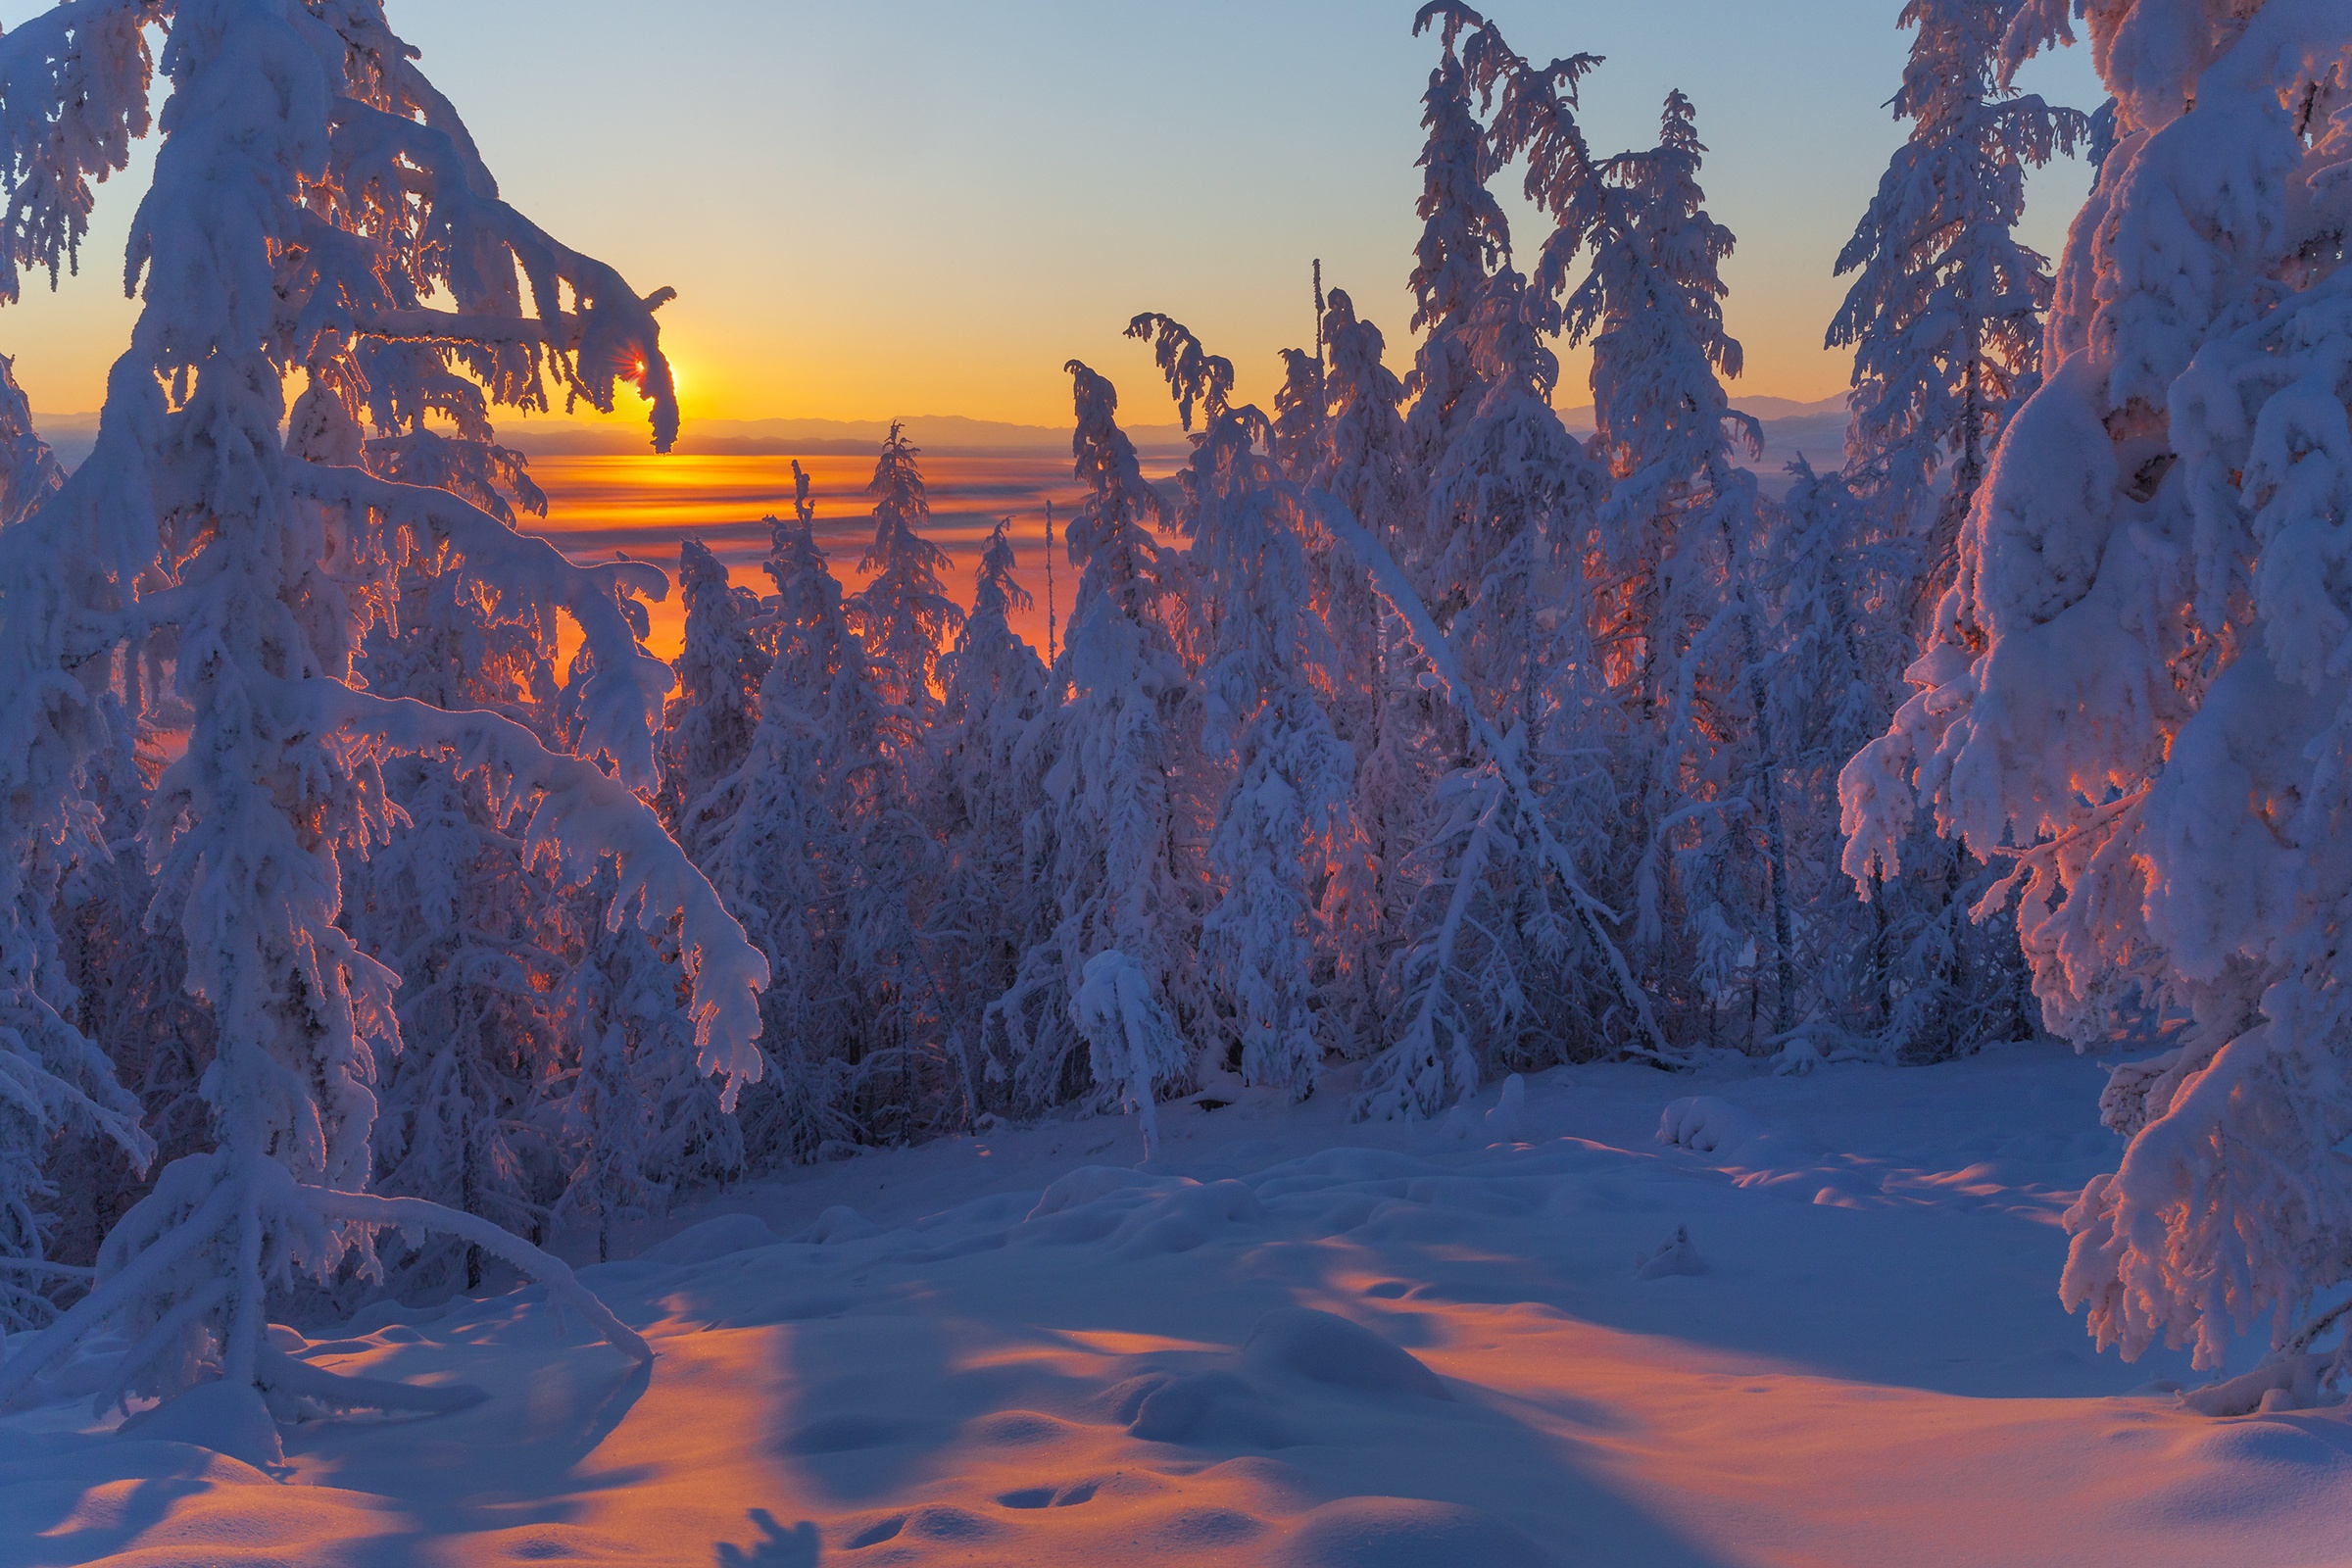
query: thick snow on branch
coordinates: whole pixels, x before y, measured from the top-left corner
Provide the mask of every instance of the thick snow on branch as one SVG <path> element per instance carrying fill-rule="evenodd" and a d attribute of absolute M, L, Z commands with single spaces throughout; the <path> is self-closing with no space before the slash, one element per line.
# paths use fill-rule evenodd
<path fill-rule="evenodd" d="M 33 426 L 29 403 L 14 377 L 13 361 L 0 356 L 0 528 L 19 522 L 64 484 L 64 473 L 52 452 Z"/>
<path fill-rule="evenodd" d="M 2114 1069 L 2101 1109 L 2128 1142 L 2116 1172 L 2092 1181 L 2064 1219 L 2072 1238 L 2061 1297 L 2130 1357 L 2162 1339 L 2217 1366 L 2235 1336 L 2267 1325 L 2281 1358 L 2300 1358 L 2312 1314 L 2352 1277 L 2352 1187 L 2340 1150 L 2352 1133 L 2352 1011 L 2340 938 L 2352 894 L 2343 824 L 2352 808 L 2352 603 L 2343 539 L 2352 482 L 2342 368 L 2352 357 L 2346 306 L 2343 87 L 2352 54 L 2340 5 L 2140 0 L 2088 11 L 2093 57 L 2113 97 L 2113 139 L 2059 269 L 2043 384 L 2012 416 L 1960 540 L 1958 571 L 1910 678 L 1919 691 L 1844 775 L 1849 869 L 1861 876 L 1895 860 L 1914 788 L 1944 834 L 2017 858 L 2020 933 L 2046 1020 L 2082 1045 L 2143 1036 L 2164 1050 Z M 2067 33 L 2065 8 L 2036 1 L 2010 27 L 2007 60 Z M 2323 1382 L 2352 1374 L 2340 1348 Z"/>
<path fill-rule="evenodd" d="M 739 1088 L 762 1076 L 758 995 L 768 983 L 768 966 L 703 875 L 663 830 L 653 810 L 628 789 L 583 759 L 551 753 L 524 727 L 484 711 L 450 711 L 406 699 L 388 700 L 317 679 L 303 686 L 306 712 L 320 732 L 345 735 L 367 753 L 448 754 L 463 773 L 482 773 L 498 798 L 535 797 L 525 837 L 560 854 L 572 873 L 584 879 L 606 856 L 615 860 L 620 882 L 607 920 L 616 930 L 630 909 L 648 933 L 662 933 L 673 916 L 681 921 L 681 948 L 693 990 L 689 1005 L 702 1071 L 727 1077 L 724 1104 L 731 1110 Z"/>
<path fill-rule="evenodd" d="M 387 525 L 422 538 L 445 538 L 472 577 L 521 613 L 535 607 L 562 607 L 577 623 L 596 665 L 584 689 L 572 697 L 582 717 L 584 745 L 612 757 L 625 781 L 636 787 L 654 781 L 654 745 L 673 677 L 667 665 L 644 653 L 620 598 L 635 593 L 658 601 L 667 596 L 667 575 L 648 563 L 627 561 L 576 566 L 544 539 L 518 533 L 487 513 L 447 491 L 380 479 L 358 468 L 300 463 L 287 467 L 291 493 L 379 514 Z"/>
<path fill-rule="evenodd" d="M 236 1334 L 237 1325 L 259 1330 L 269 1307 L 262 1284 L 288 1284 L 298 1272 L 329 1266 L 356 1252 L 363 1272 L 375 1266 L 365 1237 L 381 1228 L 446 1234 L 481 1248 L 547 1286 L 551 1298 L 578 1311 L 606 1341 L 641 1362 L 652 1360 L 652 1348 L 586 1289 L 564 1261 L 475 1216 L 418 1200 L 339 1191 L 298 1183 L 277 1163 L 214 1153 L 178 1161 L 123 1221 L 101 1254 L 98 1285 L 48 1328 L 15 1343 L 0 1369 L 0 1409 L 26 1390 L 39 1373 L 109 1324 L 125 1328 L 131 1341 L 96 1400 L 100 1410 L 144 1388 L 170 1388 L 187 1360 L 217 1347 L 224 1358 L 223 1377 L 244 1378 L 270 1392 L 326 1397 L 349 1408 L 439 1408 L 436 1392 L 338 1378 L 330 1384 L 291 1374 L 255 1333 Z M 212 1267 L 209 1250 L 249 1237 L 251 1272 L 223 1273 Z"/>
<path fill-rule="evenodd" d="M 551 1300 L 578 1311 L 608 1343 L 642 1363 L 654 1360 L 654 1351 L 641 1337 L 620 1321 L 595 1295 L 580 1284 L 567 1263 L 478 1217 L 416 1199 L 318 1190 L 309 1195 L 321 1214 L 331 1219 L 355 1221 L 373 1227 L 438 1232 L 459 1238 L 504 1260 L 547 1286 Z"/>
<path fill-rule="evenodd" d="M 1071 1017 L 1090 1048 L 1090 1069 L 1097 1083 L 1116 1096 L 1122 1107 L 1137 1115 L 1149 1159 L 1157 1139 L 1153 1093 L 1162 1084 L 1182 1076 L 1190 1065 L 1191 1049 L 1155 995 L 1150 974 L 1115 948 L 1089 956 L 1070 1000 Z"/>
<path fill-rule="evenodd" d="M 41 267 L 55 281 L 62 268 L 77 268 L 79 249 L 95 200 L 93 184 L 127 167 L 130 142 L 148 133 L 153 64 L 145 29 L 162 24 L 170 0 L 74 0 L 41 14 L 0 38 L 0 194 L 6 197 L 5 235 L 0 237 L 0 301 L 15 303 L 20 297 L 21 268 Z"/>

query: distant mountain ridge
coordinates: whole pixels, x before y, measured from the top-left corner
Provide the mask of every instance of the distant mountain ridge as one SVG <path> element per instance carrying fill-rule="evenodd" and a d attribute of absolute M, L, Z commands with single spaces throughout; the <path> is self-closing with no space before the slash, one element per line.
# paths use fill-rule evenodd
<path fill-rule="evenodd" d="M 676 450 L 689 455 L 784 455 L 871 451 L 887 435 L 892 421 L 813 418 L 710 419 L 685 420 Z M 960 416 L 914 416 L 904 418 L 908 440 L 924 451 L 964 456 L 1005 453 L 1069 452 L 1072 430 L 981 419 Z M 610 425 L 507 423 L 501 437 L 525 453 L 550 455 L 635 455 L 647 451 L 645 433 L 616 419 Z M 1142 451 L 1160 455 L 1182 454 L 1189 446 L 1179 425 L 1134 425 L 1126 431 Z"/>
<path fill-rule="evenodd" d="M 1808 402 L 1764 395 L 1742 396 L 1735 394 L 1731 398 L 1731 406 L 1769 424 L 1792 420 L 1807 420 L 1835 417 L 1842 427 L 1847 409 L 1847 400 L 1844 394 Z M 1589 433 L 1595 428 L 1593 405 L 1588 404 L 1558 410 L 1561 419 L 1573 432 Z"/>
<path fill-rule="evenodd" d="M 859 454 L 870 451 L 888 434 L 890 419 L 759 418 L 686 420 L 677 448 L 681 454 L 717 456 Z M 1841 465 L 1847 406 L 1843 395 L 1810 402 L 1769 396 L 1738 397 L 1733 406 L 1757 417 L 1765 427 L 1766 451 L 1752 466 L 1776 494 L 1788 463 L 1800 453 L 1820 468 Z M 907 435 L 918 448 L 945 456 L 1068 453 L 1070 429 L 973 418 L 953 414 L 906 416 Z M 639 456 L 650 451 L 643 425 L 617 416 L 605 422 L 515 419 L 502 426 L 501 437 L 529 456 Z M 98 417 L 93 412 L 37 416 L 36 425 L 69 470 L 94 446 Z M 1127 433 L 1145 455 L 1165 460 L 1182 456 L 1190 447 L 1183 430 L 1176 424 L 1127 426 Z M 1570 431 L 1585 436 L 1594 428 L 1591 404 L 1559 411 Z"/>
<path fill-rule="evenodd" d="M 1776 499 L 1786 492 L 1789 479 L 1787 469 L 1800 456 L 1820 470 L 1831 470 L 1843 466 L 1848 411 L 1844 395 L 1809 402 L 1767 396 L 1734 397 L 1731 406 L 1759 419 L 1765 447 L 1752 462 L 1744 452 L 1735 452 L 1734 463 L 1754 472 L 1763 493 Z M 1559 411 L 1564 423 L 1575 435 L 1589 435 L 1595 427 L 1591 404 Z"/>

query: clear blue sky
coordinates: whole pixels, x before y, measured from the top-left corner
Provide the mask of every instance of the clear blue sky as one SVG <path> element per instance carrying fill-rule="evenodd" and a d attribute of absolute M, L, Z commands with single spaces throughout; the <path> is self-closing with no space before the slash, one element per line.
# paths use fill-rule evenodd
<path fill-rule="evenodd" d="M 389 15 L 470 122 L 509 198 L 572 244 L 614 263 L 640 288 L 673 284 L 682 297 L 663 314 L 690 417 L 878 416 L 945 412 L 1048 423 L 1067 416 L 1064 359 L 1082 356 L 1119 380 L 1139 421 L 1162 417 L 1146 352 L 1117 334 L 1137 310 L 1169 311 L 1239 364 L 1247 396 L 1270 392 L 1274 351 L 1310 333 L 1306 267 L 1316 255 L 1405 356 L 1419 103 L 1436 42 L 1409 36 L 1412 4 L 1343 0 L 879 0 L 824 6 L 778 0 L 391 0 Z M 1819 344 L 1841 288 L 1828 271 L 1901 130 L 1885 110 L 1906 48 L 1893 0 L 1648 0 L 1608 6 L 1499 0 L 1489 11 L 1522 54 L 1605 54 L 1586 88 L 1586 127 L 1596 152 L 1650 142 L 1666 89 L 1690 93 L 1712 152 L 1704 174 L 1713 212 L 1739 234 L 1729 322 L 1749 350 L 1744 391 L 1814 399 L 1842 389 L 1845 367 Z M 89 409 L 130 318 L 118 296 L 122 235 L 134 190 L 105 191 L 85 274 L 58 299 L 32 295 L 0 320 L 0 352 L 13 352 L 39 410 Z M 2088 177 L 2070 164 L 2035 180 L 2029 238 L 2053 253 Z M 2088 109 L 2097 96 L 2084 50 L 2034 66 L 2024 85 Z M 39 8 L 0 0 L 0 23 Z"/>

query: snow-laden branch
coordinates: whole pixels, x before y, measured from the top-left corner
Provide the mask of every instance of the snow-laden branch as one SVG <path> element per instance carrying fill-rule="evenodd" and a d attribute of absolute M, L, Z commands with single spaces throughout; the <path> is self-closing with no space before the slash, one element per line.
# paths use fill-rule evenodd
<path fill-rule="evenodd" d="M 654 1359 L 654 1350 L 579 1281 L 566 1263 L 486 1220 L 418 1199 L 312 1189 L 312 1200 L 323 1216 L 378 1228 L 398 1227 L 445 1234 L 477 1246 L 545 1285 L 551 1304 L 562 1304 L 579 1312 L 608 1343 L 643 1363 Z"/>
<path fill-rule="evenodd" d="M 1070 1015 L 1090 1047 L 1090 1068 L 1097 1082 L 1112 1092 L 1138 1117 L 1149 1160 L 1158 1143 L 1154 1102 L 1155 1089 L 1185 1072 L 1191 1056 L 1184 1037 L 1153 991 L 1150 975 L 1134 960 L 1113 947 L 1087 959 L 1070 1002 Z"/>
<path fill-rule="evenodd" d="M 563 292 L 567 285 L 579 309 L 570 343 L 552 342 L 562 357 L 568 391 L 611 413 L 614 381 L 630 380 L 651 405 L 655 450 L 667 453 L 676 438 L 679 419 L 671 374 L 660 352 L 654 312 L 673 295 L 667 288 L 640 298 L 612 267 L 565 247 L 499 197 L 476 153 L 456 123 L 425 123 L 345 97 L 332 106 L 332 134 L 337 152 L 357 177 L 372 172 L 396 181 L 401 163 L 422 171 L 433 188 L 426 225 L 452 262 L 449 289 L 463 308 L 477 296 L 503 293 L 511 284 L 491 256 L 511 257 L 530 284 L 539 318 L 552 327 L 561 324 Z"/>
<path fill-rule="evenodd" d="M 265 1345 L 257 1358 L 257 1385 L 274 1395 L 289 1396 L 333 1409 L 449 1413 L 475 1405 L 488 1396 L 483 1390 L 470 1385 L 418 1385 L 332 1372 Z M 629 1346 L 608 1341 L 635 1355 Z"/>
<path fill-rule="evenodd" d="M 1589 939 L 1605 957 L 1618 997 L 1634 1018 L 1642 1038 L 1641 1053 L 1661 1061 L 1680 1061 L 1660 1031 L 1647 998 L 1603 923 L 1617 916 L 1589 893 L 1573 858 L 1550 831 L 1539 797 L 1516 754 L 1480 711 L 1445 638 L 1437 629 L 1417 592 L 1384 547 L 1361 526 L 1344 505 L 1322 492 L 1310 492 L 1307 498 L 1321 525 L 1350 550 L 1371 578 L 1375 589 L 1397 614 L 1425 658 L 1447 703 L 1463 718 L 1475 749 L 1483 754 L 1511 792 L 1534 830 L 1546 860 L 1562 880 Z"/>
<path fill-rule="evenodd" d="M 769 984 L 769 966 L 704 875 L 662 828 L 653 810 L 625 786 L 583 759 L 551 753 L 523 726 L 484 710 L 445 710 L 409 699 L 382 699 L 330 680 L 315 679 L 299 683 L 310 720 L 321 733 L 340 733 L 368 753 L 447 754 L 462 773 L 481 773 L 502 808 L 534 796 L 525 841 L 557 850 L 571 873 L 584 879 L 605 856 L 614 859 L 619 885 L 606 921 L 617 931 L 633 906 L 641 929 L 661 934 L 673 913 L 679 918 L 681 961 L 689 973 L 697 1057 L 703 1072 L 726 1075 L 722 1105 L 731 1111 L 740 1086 L 763 1076 L 758 994 Z"/>
<path fill-rule="evenodd" d="M 220 1229 L 238 1215 L 240 1192 L 235 1183 L 217 1183 L 203 1201 L 183 1220 L 111 1275 L 48 1327 L 10 1348 L 12 1352 L 0 1366 L 0 1411 L 28 1385 L 35 1376 L 149 1290 L 169 1278 L 175 1263 L 215 1240 Z M 138 1361 L 125 1358 L 121 1376 L 124 1379 L 138 1371 Z"/>
<path fill-rule="evenodd" d="M 373 511 L 393 526 L 445 537 L 474 579 L 489 587 L 504 605 L 562 607 L 577 623 L 596 665 L 579 697 L 585 747 L 612 755 L 625 781 L 638 787 L 652 782 L 654 736 L 661 727 L 663 702 L 674 680 L 667 666 L 642 652 L 618 596 L 632 592 L 659 601 L 668 594 L 667 576 L 650 564 L 624 561 L 586 566 L 573 564 L 546 540 L 522 534 L 449 491 L 380 479 L 358 468 L 318 464 L 289 465 L 287 484 L 293 494 L 339 506 Z"/>
<path fill-rule="evenodd" d="M 166 0 L 77 0 L 56 6 L 0 37 L 0 193 L 6 196 L 5 236 L 0 242 L 0 302 L 15 303 L 20 297 L 20 269 L 32 265 L 57 275 L 63 266 L 74 266 L 95 202 L 93 184 L 127 167 L 130 141 L 148 134 L 153 63 L 143 30 L 161 22 Z"/>
<path fill-rule="evenodd" d="M 124 1218 L 126 1231 L 153 1205 L 167 1212 L 187 1185 L 209 1181 L 209 1191 L 182 1218 L 165 1219 L 157 1236 L 134 1253 L 111 1241 L 106 1255 L 128 1251 L 126 1262 L 48 1327 L 16 1343 L 0 1370 L 0 1410 L 27 1387 L 38 1373 L 167 1284 L 182 1260 L 220 1244 L 226 1233 L 261 1237 L 266 1229 L 300 1231 L 313 1246 L 331 1240 L 337 1227 L 445 1234 L 479 1247 L 546 1286 L 550 1302 L 577 1310 L 605 1341 L 643 1364 L 654 1358 L 652 1348 L 580 1282 L 566 1263 L 479 1217 L 417 1199 L 345 1192 L 299 1183 L 274 1163 L 225 1161 L 218 1153 L 176 1163 L 154 1195 Z M 258 1301 L 238 1299 L 261 1285 L 258 1256 L 254 1273 L 244 1280 L 225 1274 L 207 1277 L 159 1313 L 117 1361 L 104 1393 L 109 1403 L 202 1322 L 228 1307 L 258 1308 Z M 431 1409 L 455 1407 L 451 1391 L 411 1389 L 306 1369 L 253 1346 L 260 1381 L 350 1407 Z"/>
<path fill-rule="evenodd" d="M 580 317 L 565 312 L 546 320 L 483 313 L 456 313 L 422 308 L 390 309 L 352 313 L 350 323 L 354 335 L 390 341 L 445 344 L 464 343 L 487 346 L 533 345 L 571 349 L 579 343 L 583 328 Z"/>

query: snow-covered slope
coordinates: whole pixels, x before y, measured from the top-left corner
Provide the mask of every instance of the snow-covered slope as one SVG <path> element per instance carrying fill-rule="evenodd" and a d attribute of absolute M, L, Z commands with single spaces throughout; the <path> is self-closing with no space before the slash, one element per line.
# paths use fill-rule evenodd
<path fill-rule="evenodd" d="M 1132 1124 L 1079 1119 L 819 1167 L 708 1212 L 638 1258 L 583 1274 L 661 1352 L 646 1373 L 526 1291 L 412 1314 L 378 1309 L 303 1352 L 342 1371 L 478 1386 L 488 1397 L 455 1414 L 295 1427 L 274 1473 L 169 1438 L 172 1415 L 118 1436 L 91 1427 L 82 1404 L 52 1404 L 0 1422 L 0 1564 L 662 1563 L 742 1565 L 1257 1563 L 1335 1567 L 1542 1564 L 2321 1564 L 2352 1557 L 2352 1426 L 2333 1412 L 2206 1420 L 2149 1384 L 2185 1375 L 2179 1359 L 2098 1359 L 2054 1299 L 2062 1205 L 2111 1152 L 2091 1113 L 2102 1076 L 2093 1062 L 2023 1047 L 1933 1069 L 1836 1068 L 1804 1081 L 1597 1066 L 1550 1073 L 1432 1130 L 1342 1126 L 1335 1084 L 1296 1113 L 1259 1101 L 1162 1107 L 1160 1160 L 1144 1171 Z"/>

